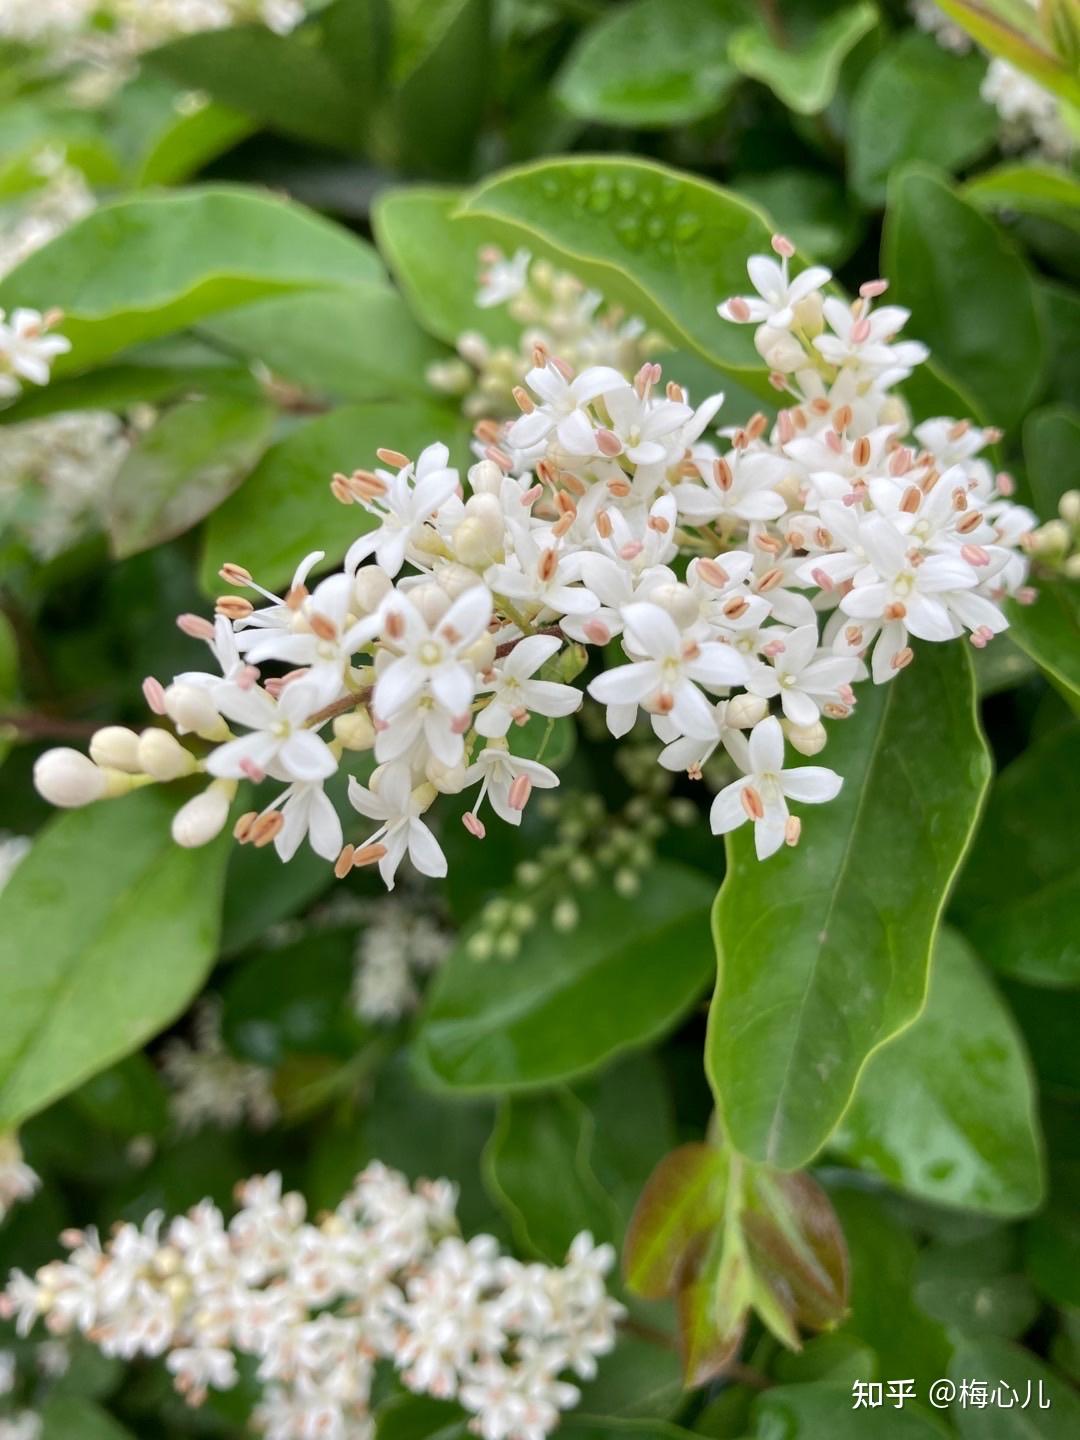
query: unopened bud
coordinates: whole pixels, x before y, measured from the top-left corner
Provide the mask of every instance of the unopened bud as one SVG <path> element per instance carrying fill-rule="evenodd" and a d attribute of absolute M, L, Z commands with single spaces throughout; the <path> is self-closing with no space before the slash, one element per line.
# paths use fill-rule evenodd
<path fill-rule="evenodd" d="M 112 768 L 134 774 L 143 770 L 138 757 L 139 736 L 133 731 L 121 726 L 108 726 L 96 732 L 90 741 L 89 748 L 90 759 L 98 766 Z"/>
<path fill-rule="evenodd" d="M 466 767 L 462 762 L 450 767 L 433 756 L 429 756 L 425 769 L 425 774 L 430 783 L 442 794 L 459 794 L 466 787 Z"/>
<path fill-rule="evenodd" d="M 490 460 L 483 460 L 469 468 L 468 477 L 474 496 L 484 495 L 497 496 L 500 491 L 504 477 L 503 472 L 497 464 Z"/>
<path fill-rule="evenodd" d="M 195 759 L 170 732 L 160 728 L 150 728 L 143 731 L 139 739 L 138 753 L 140 769 L 157 781 L 166 782 L 192 774 L 197 768 Z"/>
<path fill-rule="evenodd" d="M 1059 500 L 1059 514 L 1062 520 L 1071 526 L 1075 527 L 1080 524 L 1080 490 L 1072 489 L 1064 493 Z"/>
<path fill-rule="evenodd" d="M 346 750 L 360 752 L 372 749 L 375 742 L 375 731 L 373 723 L 366 708 L 335 717 L 332 726 L 334 737 Z"/>
<path fill-rule="evenodd" d="M 185 848 L 197 848 L 208 843 L 221 833 L 227 821 L 231 800 L 236 788 L 235 782 L 218 780 L 211 784 L 207 789 L 184 804 L 174 816 L 171 827 L 172 836 L 175 842 Z"/>
<path fill-rule="evenodd" d="M 409 592 L 409 598 L 429 627 L 434 627 L 443 618 L 450 606 L 451 602 L 449 595 L 438 583 L 430 581 L 418 586 Z"/>
<path fill-rule="evenodd" d="M 461 658 L 480 672 L 487 670 L 495 660 L 496 644 L 494 637 L 488 632 L 484 632 L 477 640 L 462 653 Z"/>
<path fill-rule="evenodd" d="M 107 775 L 87 756 L 71 747 L 50 749 L 39 757 L 34 766 L 33 777 L 35 788 L 50 804 L 64 808 L 79 808 L 102 798 L 107 794 Z"/>
<path fill-rule="evenodd" d="M 465 507 L 465 516 L 453 532 L 453 548 L 459 563 L 479 569 L 502 560 L 504 551 L 505 520 L 499 500 L 493 494 L 479 494 L 470 498 Z"/>
<path fill-rule="evenodd" d="M 209 740 L 220 741 L 226 739 L 229 731 L 206 688 L 177 681 L 166 689 L 164 699 L 166 713 L 175 725 L 180 734 L 195 733 Z"/>
<path fill-rule="evenodd" d="M 794 308 L 795 324 L 808 338 L 812 339 L 821 334 L 824 328 L 822 295 L 815 291 L 803 298 Z"/>
<path fill-rule="evenodd" d="M 1063 554 L 1068 548 L 1071 540 L 1071 534 L 1068 526 L 1064 520 L 1051 520 L 1033 532 L 1031 536 L 1031 550 L 1037 555 L 1050 557 Z"/>
<path fill-rule="evenodd" d="M 796 725 L 784 719 L 781 725 L 788 740 L 796 751 L 808 757 L 818 754 L 827 744 L 827 733 L 820 719 L 808 725 Z"/>
<path fill-rule="evenodd" d="M 768 702 L 761 697 L 746 693 L 741 693 L 729 700 L 725 710 L 725 723 L 730 727 L 740 729 L 751 728 L 767 716 L 769 709 Z"/>
<path fill-rule="evenodd" d="M 692 591 L 685 584 L 671 583 L 659 586 L 649 592 L 649 600 L 659 606 L 668 613 L 680 629 L 686 628 L 698 618 L 698 603 Z"/>
<path fill-rule="evenodd" d="M 392 588 L 392 581 L 382 569 L 374 565 L 362 566 L 357 572 L 354 581 L 354 593 L 360 612 L 365 615 L 373 613 Z"/>

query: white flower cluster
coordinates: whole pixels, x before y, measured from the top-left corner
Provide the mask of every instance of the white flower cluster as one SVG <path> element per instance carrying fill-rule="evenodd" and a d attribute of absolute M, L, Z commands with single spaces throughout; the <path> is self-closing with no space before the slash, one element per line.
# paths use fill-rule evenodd
<path fill-rule="evenodd" d="M 162 1073 L 171 1090 L 170 1109 L 180 1131 L 192 1133 L 208 1125 L 220 1128 L 234 1128 L 246 1123 L 256 1130 L 269 1128 L 278 1117 L 278 1105 L 272 1089 L 273 1073 L 265 1067 L 237 1060 L 226 1048 L 222 1035 L 220 1001 L 205 997 L 195 1009 L 193 1044 L 176 1038 L 162 1048 L 160 1059 Z"/>
<path fill-rule="evenodd" d="M 24 380 L 39 385 L 47 385 L 54 360 L 71 349 L 71 343 L 62 335 L 50 333 L 62 318 L 59 312 L 44 314 L 29 308 L 18 308 L 9 316 L 0 308 L 0 402 L 14 398 L 21 393 Z"/>
<path fill-rule="evenodd" d="M 68 163 L 62 152 L 47 146 L 31 163 L 31 168 L 43 183 L 21 197 L 16 205 L 5 208 L 0 217 L 0 277 L 7 274 L 25 259 L 95 208 L 95 198 L 81 171 Z"/>
<path fill-rule="evenodd" d="M 496 247 L 486 247 L 481 256 L 481 281 L 475 304 L 482 309 L 504 306 L 522 330 L 516 347 L 493 345 L 475 330 L 464 333 L 457 341 L 458 359 L 433 363 L 426 376 L 435 389 L 461 398 L 463 412 L 470 417 L 506 417 L 515 413 L 513 391 L 532 364 L 532 355 L 539 346 L 575 369 L 604 364 L 631 376 L 662 342 L 648 330 L 644 322 L 605 305 L 601 293 L 587 288 L 577 278 L 520 248 L 509 259 Z"/>
<path fill-rule="evenodd" d="M 991 57 L 981 87 L 982 98 L 997 110 L 1003 123 L 1000 141 L 1004 149 L 1016 151 L 1033 148 L 1050 160 L 1067 161 L 1075 146 L 1076 138 L 1066 119 L 1059 99 L 1030 76 L 1001 57 Z M 972 38 L 933 0 L 911 0 L 910 8 L 912 17 L 919 28 L 934 37 L 942 47 L 960 55 L 968 53 L 973 47 Z M 1028 0 L 1034 8 L 1039 0 Z"/>
<path fill-rule="evenodd" d="M 31 1199 L 40 1187 L 40 1179 L 34 1170 L 25 1161 L 17 1136 L 13 1133 L 0 1134 L 0 1222 L 4 1219 L 15 1204 Z"/>
<path fill-rule="evenodd" d="M 303 0 L 5 0 L 0 10 L 0 38 L 32 45 L 53 44 L 71 37 L 83 37 L 94 49 L 108 47 L 113 53 L 131 55 L 181 35 L 221 29 L 244 23 L 261 23 L 280 33 L 289 33 L 307 13 Z"/>
<path fill-rule="evenodd" d="M 413 902 L 408 903 L 387 897 L 377 902 L 367 910 L 367 923 L 362 926 L 357 946 L 355 974 L 351 997 L 354 1010 L 360 1018 L 373 1023 L 385 1023 L 398 1020 L 416 1006 L 418 996 L 415 978 L 439 967 L 452 947 L 452 936 Z"/>
<path fill-rule="evenodd" d="M 269 602 L 222 596 L 215 621 L 184 615 L 181 628 L 205 641 L 218 667 L 144 685 L 152 710 L 215 747 L 201 760 L 164 729 L 99 731 L 88 758 L 72 750 L 50 751 L 36 765 L 37 786 L 54 804 L 73 805 L 204 770 L 213 782 L 179 811 L 173 831 L 180 844 L 202 844 L 222 829 L 237 782 L 273 779 L 283 786 L 266 807 L 237 821 L 236 838 L 292 856 L 304 838 L 344 876 L 355 865 L 376 864 L 389 888 L 406 853 L 423 875 L 443 876 L 447 860 L 425 817 L 437 795 L 473 791 L 464 826 L 482 840 L 488 811 L 516 826 L 533 790 L 557 786 L 558 775 L 525 751 L 519 736 L 531 716 L 552 722 L 577 710 L 582 696 L 571 684 L 587 652 L 619 639 L 626 660 L 589 683 L 615 737 L 627 734 L 643 711 L 664 746 L 659 763 L 694 776 L 721 745 L 742 774 L 711 806 L 714 833 L 753 821 L 759 858 L 799 839 L 800 823 L 786 804 L 829 801 L 842 783 L 831 769 L 784 765 L 785 738 L 802 755 L 815 755 L 827 740 L 822 720 L 850 715 L 859 679 L 888 682 L 915 657 L 908 641 L 970 639 L 980 648 L 1007 625 L 1000 602 L 1027 578 L 1021 543 L 1035 517 L 1005 499 L 1013 485 L 980 454 L 998 435 L 952 419 L 930 420 L 909 437 L 907 411 L 893 390 L 928 353 L 919 343 L 895 339 L 909 312 L 876 302 L 887 285 L 873 280 L 852 303 L 821 294 L 831 275 L 818 266 L 790 276 L 791 242 L 775 237 L 776 259 L 754 256 L 748 267 L 757 294 L 724 302 L 725 319 L 757 325 L 756 345 L 789 402 L 771 427 L 763 413 L 717 438 L 704 438 L 723 400 L 715 394 L 696 407 L 649 362 L 629 378 L 610 366 L 572 367 L 538 347 L 512 423 L 481 422 L 467 492 L 443 444 L 432 444 L 416 459 L 380 450 L 382 467 L 334 477 L 333 494 L 367 515 L 341 570 L 308 587 L 321 553 L 305 558 L 284 597 L 271 594 L 233 563 L 221 575 Z M 372 825 L 361 845 L 344 844 L 341 820 L 323 788 L 349 752 L 374 751 L 369 784 L 350 778 L 349 801 Z M 264 664 L 290 668 L 263 678 Z"/>
<path fill-rule="evenodd" d="M 33 1277 L 14 1271 L 2 1304 L 25 1335 L 40 1318 L 55 1336 L 80 1331 L 110 1357 L 163 1356 L 177 1387 L 194 1405 L 238 1382 L 237 1355 L 253 1357 L 264 1393 L 255 1421 L 267 1440 L 367 1440 L 375 1433 L 368 1407 L 376 1362 L 389 1359 L 409 1390 L 457 1402 L 473 1415 L 473 1429 L 485 1440 L 541 1440 L 557 1426 L 560 1412 L 576 1404 L 580 1391 L 561 1375 L 594 1376 L 597 1357 L 611 1351 L 622 1308 L 606 1294 L 605 1279 L 615 1254 L 583 1233 L 576 1238 L 563 1268 L 523 1263 L 501 1253 L 489 1235 L 463 1241 L 456 1232 L 454 1187 L 445 1181 L 421 1182 L 413 1189 L 401 1175 L 373 1163 L 335 1211 L 312 1224 L 301 1195 L 283 1192 L 280 1175 L 251 1179 L 238 1186 L 239 1211 L 228 1222 L 209 1200 L 169 1223 L 157 1212 L 141 1226 L 119 1224 L 105 1246 L 94 1231 L 65 1232 L 69 1258 L 46 1266 Z"/>

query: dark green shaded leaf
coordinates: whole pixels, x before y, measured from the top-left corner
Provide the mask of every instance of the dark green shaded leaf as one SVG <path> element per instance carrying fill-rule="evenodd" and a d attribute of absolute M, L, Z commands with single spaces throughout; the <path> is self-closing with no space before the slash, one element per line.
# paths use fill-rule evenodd
<path fill-rule="evenodd" d="M 733 38 L 729 51 L 731 61 L 742 73 L 767 85 L 786 107 L 798 114 L 813 115 L 825 109 L 835 94 L 842 63 L 854 47 L 877 23 L 877 10 L 874 4 L 862 1 L 827 14 L 811 34 L 796 45 L 783 44 L 765 25 L 751 26 L 739 31 Z"/>
<path fill-rule="evenodd" d="M 1026 470 L 1037 512 L 1043 521 L 1056 518 L 1061 497 L 1067 490 L 1080 488 L 1080 412 L 1066 406 L 1059 405 L 1042 408 L 1028 416 L 1023 427 L 1023 445 Z"/>
<path fill-rule="evenodd" d="M 1041 1306 L 1029 1280 L 1022 1274 L 1017 1229 L 1001 1227 L 991 1233 L 953 1244 L 940 1243 L 929 1246 L 919 1258 L 914 1296 L 917 1304 L 937 1322 L 970 1336 L 985 1334 L 1016 1338 L 1029 1329 Z"/>
<path fill-rule="evenodd" d="M 985 1381 L 992 1392 L 1002 1383 L 1005 1396 L 1014 1403 L 1010 1406 L 995 1404 L 982 1407 L 954 1403 L 949 1412 L 963 1440 L 1071 1440 L 1080 1430 L 1080 1402 L 1074 1390 L 1029 1352 L 1004 1340 L 989 1338 L 967 1339 L 959 1346 L 949 1365 L 949 1378 L 959 1387 L 964 1380 Z"/>
<path fill-rule="evenodd" d="M 1006 602 L 1011 638 L 1030 655 L 1064 695 L 1074 709 L 1080 709 L 1080 587 L 1073 581 L 1038 576 L 1036 580 L 1036 598 L 1033 604 L 1022 605 L 1015 601 Z"/>
<path fill-rule="evenodd" d="M 832 1440 L 864 1440 L 869 1432 L 883 1440 L 943 1440 L 949 1433 L 940 1420 L 909 1400 L 901 1409 L 893 1405 L 871 1411 L 853 1408 L 852 1385 L 837 1383 L 813 1383 L 775 1387 L 756 1399 L 752 1413 L 756 1425 L 754 1436 L 761 1440 L 817 1440 L 826 1435 Z"/>
<path fill-rule="evenodd" d="M 914 666 L 888 685 L 865 687 L 853 717 L 834 728 L 827 757 L 846 782 L 838 798 L 808 816 L 803 843 L 762 863 L 756 859 L 750 825 L 728 836 L 729 868 L 713 914 L 720 975 L 710 1017 L 706 1064 L 731 1142 L 745 1154 L 788 1169 L 805 1164 L 818 1152 L 845 1110 L 869 1055 L 914 1018 L 924 1001 L 930 952 L 942 907 L 971 834 L 989 775 L 989 761 L 976 717 L 971 666 L 960 646 L 922 645 Z"/>

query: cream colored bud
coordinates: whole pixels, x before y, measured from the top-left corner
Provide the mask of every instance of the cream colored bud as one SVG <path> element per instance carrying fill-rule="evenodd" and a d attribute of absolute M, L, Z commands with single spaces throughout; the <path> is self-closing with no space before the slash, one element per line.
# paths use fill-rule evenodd
<path fill-rule="evenodd" d="M 64 808 L 78 808 L 105 797 L 108 786 L 107 775 L 86 755 L 71 748 L 64 747 L 47 750 L 34 764 L 33 777 L 35 788 L 50 804 Z"/>
<path fill-rule="evenodd" d="M 375 744 L 375 729 L 367 709 L 359 709 L 353 712 L 336 717 L 333 722 L 333 733 L 335 738 L 347 750 L 360 752 L 370 750 Z"/>
<path fill-rule="evenodd" d="M 139 738 L 139 756 L 140 768 L 154 779 L 161 782 L 171 781 L 193 773 L 197 767 L 195 759 L 169 731 L 154 727 L 143 731 Z"/>
<path fill-rule="evenodd" d="M 466 504 L 464 517 L 453 533 L 453 549 L 458 562 L 479 569 L 502 560 L 504 553 L 505 520 L 500 502 L 495 494 L 481 493 L 472 495 Z"/>
<path fill-rule="evenodd" d="M 1066 578 L 1070 580 L 1080 580 L 1080 551 L 1069 557 L 1065 562 L 1063 568 L 1063 572 Z"/>
<path fill-rule="evenodd" d="M 207 789 L 184 804 L 173 817 L 171 832 L 175 842 L 185 848 L 198 848 L 208 843 L 221 833 L 227 821 L 232 797 L 236 789 L 236 783 L 228 781 L 215 781 Z"/>
<path fill-rule="evenodd" d="M 180 734 L 193 733 L 215 741 L 225 739 L 228 731 L 207 689 L 178 681 L 166 688 L 164 697 L 166 712 Z"/>
<path fill-rule="evenodd" d="M 473 370 L 463 359 L 455 359 L 435 362 L 427 368 L 426 375 L 429 384 L 435 389 L 445 394 L 459 396 L 465 394 L 472 384 Z"/>
<path fill-rule="evenodd" d="M 442 619 L 451 605 L 450 595 L 436 582 L 427 582 L 409 591 L 409 599 L 420 613 L 429 627 L 435 627 Z"/>
<path fill-rule="evenodd" d="M 823 311 L 823 301 L 820 292 L 815 291 L 798 302 L 794 309 L 795 325 L 811 340 L 821 334 L 824 328 Z"/>
<path fill-rule="evenodd" d="M 788 331 L 770 327 L 766 325 L 759 328 L 755 334 L 754 342 L 758 352 L 771 368 L 787 374 L 808 364 L 806 355 L 802 347 Z"/>
<path fill-rule="evenodd" d="M 431 785 L 441 794 L 458 794 L 466 787 L 466 767 L 462 762 L 449 767 L 433 756 L 429 756 L 425 769 L 426 776 Z"/>
<path fill-rule="evenodd" d="M 462 659 L 473 666 L 479 671 L 487 670 L 495 659 L 496 645 L 494 637 L 488 632 L 484 632 L 477 640 L 462 653 Z"/>
<path fill-rule="evenodd" d="M 1032 549 L 1035 554 L 1045 556 L 1061 555 L 1068 549 L 1071 539 L 1070 527 L 1062 520 L 1051 520 L 1032 533 Z"/>
<path fill-rule="evenodd" d="M 699 608 L 697 600 L 687 585 L 679 583 L 669 583 L 649 591 L 648 599 L 666 611 L 681 629 L 690 625 L 698 618 Z"/>
<path fill-rule="evenodd" d="M 804 756 L 809 757 L 819 754 L 827 742 L 827 733 L 822 722 L 818 720 L 808 725 L 796 725 L 787 720 L 782 720 L 782 729 L 794 749 Z"/>
<path fill-rule="evenodd" d="M 108 726 L 96 732 L 90 741 L 89 748 L 90 759 L 98 766 L 113 768 L 129 773 L 139 773 L 142 769 L 138 756 L 139 736 L 133 731 L 121 726 Z"/>
<path fill-rule="evenodd" d="M 769 709 L 767 701 L 761 697 L 747 693 L 741 693 L 729 700 L 725 710 L 725 722 L 729 727 L 741 729 L 751 728 L 767 716 Z"/>
<path fill-rule="evenodd" d="M 906 434 L 911 424 L 911 413 L 903 398 L 896 394 L 888 394 L 878 413 L 878 424 L 894 426 L 898 428 L 899 433 Z"/>
<path fill-rule="evenodd" d="M 789 509 L 798 508 L 802 491 L 802 479 L 797 471 L 791 470 L 784 475 L 773 487 L 776 491 L 787 502 Z"/>
<path fill-rule="evenodd" d="M 459 336 L 457 342 L 457 348 L 460 355 L 473 366 L 479 368 L 484 365 L 491 353 L 491 346 L 484 336 L 475 331 L 466 331 Z"/>
<path fill-rule="evenodd" d="M 354 582 L 354 593 L 360 612 L 364 615 L 373 613 L 392 588 L 392 582 L 382 569 L 374 565 L 364 565 L 357 571 Z"/>
<path fill-rule="evenodd" d="M 454 601 L 467 590 L 481 583 L 475 571 L 462 564 L 450 563 L 440 567 L 438 571 L 438 583 Z"/>
<path fill-rule="evenodd" d="M 1072 489 L 1064 493 L 1059 500 L 1059 513 L 1062 520 L 1073 527 L 1080 525 L 1080 490 Z"/>
<path fill-rule="evenodd" d="M 425 812 L 435 800 L 438 792 L 432 783 L 423 783 L 412 790 L 412 799 L 415 803 L 420 813 Z"/>
<path fill-rule="evenodd" d="M 504 476 L 499 466 L 490 460 L 482 460 L 471 467 L 468 471 L 468 478 L 474 497 L 484 494 L 497 497 L 501 489 Z"/>

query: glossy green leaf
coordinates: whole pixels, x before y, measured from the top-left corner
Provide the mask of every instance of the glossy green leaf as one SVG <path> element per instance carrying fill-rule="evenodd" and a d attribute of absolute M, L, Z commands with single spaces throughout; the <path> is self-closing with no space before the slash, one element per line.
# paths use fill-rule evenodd
<path fill-rule="evenodd" d="M 465 1416 L 458 1406 L 419 1395 L 402 1395 L 394 1397 L 378 1409 L 376 1418 L 375 1440 L 468 1440 L 469 1432 Z"/>
<path fill-rule="evenodd" d="M 913 311 L 906 333 L 929 344 L 935 365 L 958 393 L 971 396 L 979 417 L 1007 427 L 1017 423 L 1038 391 L 1045 360 L 1045 346 L 1032 276 L 1010 241 L 992 221 L 948 187 L 940 175 L 919 166 L 896 173 L 890 182 L 883 246 L 883 271 L 892 280 L 891 298 Z"/>
<path fill-rule="evenodd" d="M 883 687 L 865 686 L 853 717 L 834 727 L 826 759 L 845 779 L 839 798 L 807 816 L 802 844 L 759 863 L 749 825 L 728 837 L 728 871 L 713 913 L 720 973 L 710 1019 L 705 1061 L 728 1136 L 745 1155 L 788 1169 L 804 1165 L 817 1153 L 846 1109 L 868 1056 L 913 1019 L 924 1001 L 930 952 L 941 910 L 968 842 L 989 775 L 989 760 L 976 720 L 971 665 L 961 646 L 921 645 L 914 666 Z"/>
<path fill-rule="evenodd" d="M 73 1396 L 55 1395 L 46 1401 L 41 1413 L 42 1427 L 40 1432 L 41 1440 L 83 1440 L 133 1440 L 131 1433 L 93 1402 Z"/>
<path fill-rule="evenodd" d="M 373 250 L 348 232 L 291 203 L 241 188 L 211 187 L 123 200 L 101 207 L 27 259 L 0 282 L 0 306 L 28 305 L 44 311 L 56 306 L 65 312 L 63 331 L 74 347 L 55 367 L 58 374 L 86 369 L 133 345 L 182 329 L 205 317 L 275 294 L 301 289 L 333 289 L 380 279 L 383 272 Z"/>
<path fill-rule="evenodd" d="M 256 392 L 214 395 L 181 403 L 169 410 L 132 448 L 119 470 L 109 496 L 108 528 L 114 555 L 122 559 L 186 532 L 220 504 L 243 480 L 268 444 L 275 414 L 273 406 Z"/>
<path fill-rule="evenodd" d="M 879 207 L 885 201 L 887 180 L 894 168 L 912 161 L 923 161 L 956 172 L 984 154 L 994 143 L 1000 121 L 995 109 L 981 98 L 980 90 L 986 62 L 974 52 L 961 57 L 944 49 L 930 36 L 911 29 L 881 51 L 861 77 L 853 99 L 849 126 L 848 169 L 851 186 L 862 201 Z"/>
<path fill-rule="evenodd" d="M 415 1042 L 415 1056 L 426 1081 L 463 1092 L 514 1090 L 554 1083 L 587 1073 L 619 1053 L 645 1044 L 670 1029 L 698 995 L 708 976 L 707 908 L 712 891 L 706 878 L 680 865 L 660 861 L 632 904 L 603 884 L 580 896 L 580 919 L 570 938 L 556 930 L 546 914 L 523 937 L 519 953 L 509 962 L 474 960 L 466 935 L 434 979 Z"/>
<path fill-rule="evenodd" d="M 747 289 L 746 262 L 750 254 L 768 253 L 771 230 L 763 214 L 734 193 L 681 172 L 645 161 L 595 158 L 543 161 L 498 175 L 472 192 L 463 203 L 463 213 L 488 222 L 491 240 L 530 247 L 560 263 L 606 296 L 656 325 L 674 343 L 687 346 L 764 395 L 770 394 L 766 373 L 746 328 L 727 323 L 716 314 L 716 304 Z"/>
<path fill-rule="evenodd" d="M 828 265 L 835 265 L 846 259 L 858 242 L 864 222 L 854 206 L 850 205 L 842 182 L 830 175 L 811 170 L 786 169 L 735 176 L 732 188 L 767 211 L 783 234 L 788 235 L 801 251 Z"/>
<path fill-rule="evenodd" d="M 175 794 L 146 791 L 61 815 L 43 830 L 0 898 L 0 1129 L 8 1130 L 165 1028 L 186 1006 L 203 981 L 215 956 L 227 840 L 196 851 L 179 849 L 171 839 L 168 822 L 178 803 Z"/>
<path fill-rule="evenodd" d="M 1037 578 L 1035 602 L 1029 606 L 1008 600 L 1005 607 L 1010 624 L 1010 637 L 1032 658 L 1062 692 L 1075 710 L 1080 708 L 1080 587 L 1073 581 L 1041 577 Z"/>
<path fill-rule="evenodd" d="M 1029 1351 L 1003 1340 L 987 1337 L 976 1340 L 967 1339 L 958 1347 L 949 1365 L 949 1378 L 959 1387 L 963 1380 L 986 1381 L 993 1392 L 1003 1383 L 1005 1396 L 1014 1403 L 1010 1406 L 995 1404 L 984 1407 L 953 1405 L 949 1412 L 963 1440 L 1071 1440 L 1080 1430 L 1080 1400 L 1074 1390 Z"/>
<path fill-rule="evenodd" d="M 1034 78 L 1041 86 L 1054 92 L 1073 105 L 1080 105 L 1080 85 L 1075 66 L 1056 53 L 1053 36 L 1042 27 L 1039 8 L 1028 4 L 1026 0 L 939 0 L 940 8 L 959 23 L 984 49 L 1005 59 Z"/>
<path fill-rule="evenodd" d="M 1037 512 L 1042 521 L 1057 518 L 1060 499 L 1066 491 L 1080 488 L 1080 412 L 1068 406 L 1059 405 L 1042 408 L 1031 414 L 1025 422 L 1023 432 L 1023 447 L 1028 480 Z"/>
<path fill-rule="evenodd" d="M 748 26 L 733 37 L 729 52 L 731 61 L 742 73 L 767 85 L 787 108 L 798 114 L 812 115 L 826 109 L 835 94 L 843 61 L 855 46 L 877 23 L 877 8 L 873 3 L 860 2 L 832 12 L 822 19 L 811 34 L 797 44 L 784 43 L 765 25 Z"/>
<path fill-rule="evenodd" d="M 435 176 L 457 177 L 470 170 L 469 161 L 487 109 L 492 65 L 491 42 L 492 0 L 390 0 L 393 32 L 391 75 L 394 129 L 391 143 L 400 169 Z"/>
<path fill-rule="evenodd" d="M 315 549 L 326 551 L 328 565 L 339 561 L 351 543 L 372 524 L 372 517 L 359 506 L 343 506 L 333 499 L 328 486 L 334 473 L 372 465 L 377 448 L 387 446 L 414 455 L 438 439 L 458 449 L 464 422 L 432 402 L 417 401 L 347 406 L 302 425 L 269 450 L 238 492 L 214 513 L 207 527 L 200 574 L 204 589 L 214 594 L 219 587 L 218 570 L 228 560 L 243 564 L 266 586 L 285 585 L 303 556 Z"/>
<path fill-rule="evenodd" d="M 909 1029 L 875 1053 L 863 1072 L 853 1101 L 832 1141 L 844 1158 L 927 1200 L 1000 1215 L 1022 1214 L 1036 1208 L 1043 1195 L 1041 1144 L 1033 1080 L 1023 1041 L 1005 1005 L 960 935 L 946 929 L 937 937 L 926 1009 Z M 1001 847 L 1003 838 L 998 831 L 994 844 Z"/>
<path fill-rule="evenodd" d="M 809 1384 L 779 1386 L 768 1390 L 755 1401 L 752 1412 L 755 1440 L 816 1440 L 827 1435 L 830 1440 L 864 1440 L 869 1433 L 884 1440 L 943 1440 L 949 1433 L 943 1423 L 916 1402 L 908 1401 L 899 1409 L 894 1403 L 872 1410 L 854 1408 L 852 1386 L 845 1383 L 818 1382 Z"/>
<path fill-rule="evenodd" d="M 160 130 L 140 158 L 132 183 L 139 188 L 181 184 L 188 181 L 212 161 L 250 136 L 255 128 L 248 116 L 222 105 L 211 102 L 175 116 L 170 124 Z"/>
<path fill-rule="evenodd" d="M 638 0 L 615 9 L 584 30 L 556 78 L 556 94 L 567 110 L 584 120 L 638 128 L 665 128 L 695 121 L 719 108 L 739 79 L 738 72 L 728 58 L 728 44 L 744 13 L 738 3 L 719 4 L 712 0 L 683 0 L 675 7 L 663 0 Z"/>
<path fill-rule="evenodd" d="M 310 291 L 259 302 L 203 322 L 199 331 L 230 352 L 259 361 L 276 375 L 317 393 L 352 402 L 417 396 L 429 399 L 433 393 L 425 375 L 430 364 L 446 357 L 445 349 L 420 329 L 399 293 L 388 286 L 374 283 L 353 286 L 341 292 Z"/>
<path fill-rule="evenodd" d="M 332 57 L 301 34 L 279 35 L 264 26 L 253 25 L 186 35 L 152 52 L 147 63 L 187 89 L 199 91 L 273 129 L 331 148 L 354 150 L 361 141 L 364 129 L 364 93 L 349 85 Z"/>
<path fill-rule="evenodd" d="M 379 249 L 420 324 L 432 334 L 453 345 L 465 331 L 477 331 L 493 342 L 515 344 L 520 330 L 503 307 L 479 308 L 473 300 L 479 286 L 480 250 L 491 241 L 490 227 L 485 221 L 456 213 L 462 194 L 457 190 L 423 187 L 384 191 L 373 206 L 372 223 Z"/>
<path fill-rule="evenodd" d="M 1080 822 L 1073 806 L 1062 803 L 1062 792 L 1080 767 L 1080 724 L 1054 729 L 1013 761 L 996 780 L 973 850 L 963 870 L 950 911 L 982 957 L 1004 973 L 1030 983 L 1065 987 L 1080 983 L 1080 940 L 1075 919 L 1080 912 Z"/>
<path fill-rule="evenodd" d="M 1080 231 L 1080 181 L 1068 171 L 1045 164 L 1010 162 L 976 176 L 963 187 L 964 196 L 981 208 L 997 212 L 1007 212 L 1051 220 L 1077 235 Z"/>

